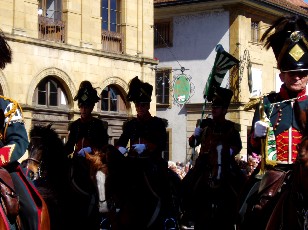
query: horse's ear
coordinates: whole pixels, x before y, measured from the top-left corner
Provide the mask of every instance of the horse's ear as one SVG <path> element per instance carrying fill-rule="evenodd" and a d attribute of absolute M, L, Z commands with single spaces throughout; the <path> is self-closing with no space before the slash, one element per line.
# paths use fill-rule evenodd
<path fill-rule="evenodd" d="M 296 100 L 293 105 L 293 106 L 295 117 L 296 120 L 302 134 L 308 134 L 307 118 L 308 114 L 308 110 L 304 110 L 300 108 L 298 101 Z"/>
<path fill-rule="evenodd" d="M 50 123 L 46 126 L 47 129 L 51 129 L 51 128 L 53 124 L 52 122 Z"/>

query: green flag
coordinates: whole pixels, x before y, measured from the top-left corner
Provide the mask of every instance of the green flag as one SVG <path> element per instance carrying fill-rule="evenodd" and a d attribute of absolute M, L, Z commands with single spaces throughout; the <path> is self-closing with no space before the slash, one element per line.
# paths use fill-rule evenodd
<path fill-rule="evenodd" d="M 234 65 L 239 64 L 239 61 L 234 57 L 223 49 L 222 45 L 218 44 L 215 49 L 217 53 L 216 56 L 213 68 L 212 69 L 206 84 L 204 91 L 204 99 L 207 99 L 207 101 L 212 101 L 213 96 L 215 92 L 215 89 L 220 86 L 227 71 L 233 67 Z"/>

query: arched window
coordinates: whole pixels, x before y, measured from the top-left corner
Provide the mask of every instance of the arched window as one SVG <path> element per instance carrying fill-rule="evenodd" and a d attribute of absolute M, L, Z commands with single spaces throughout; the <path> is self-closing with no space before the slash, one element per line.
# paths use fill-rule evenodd
<path fill-rule="evenodd" d="M 61 87 L 61 84 L 55 79 L 51 77 L 48 77 L 40 81 L 35 90 L 35 94 L 33 102 L 37 105 L 39 106 L 54 107 L 66 107 L 68 103 L 67 97 Z"/>
<path fill-rule="evenodd" d="M 123 99 L 123 97 L 116 86 L 114 85 L 110 85 L 103 89 L 103 90 L 101 94 L 101 100 L 100 107 L 101 111 L 112 112 L 120 112 L 118 113 L 126 112 L 126 108 L 125 103 Z"/>

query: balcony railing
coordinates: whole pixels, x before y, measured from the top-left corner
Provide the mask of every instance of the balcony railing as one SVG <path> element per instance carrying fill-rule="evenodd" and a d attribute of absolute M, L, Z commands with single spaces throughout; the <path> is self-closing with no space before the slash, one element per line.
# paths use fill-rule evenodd
<path fill-rule="evenodd" d="M 109 31 L 103 30 L 102 33 L 102 50 L 108 52 L 123 54 L 123 35 L 120 33 Z"/>
<path fill-rule="evenodd" d="M 64 22 L 59 20 L 55 20 L 52 18 L 48 18 L 43 16 L 39 16 L 38 20 L 39 24 L 38 25 L 39 35 L 39 39 L 63 43 L 65 42 L 65 24 Z"/>

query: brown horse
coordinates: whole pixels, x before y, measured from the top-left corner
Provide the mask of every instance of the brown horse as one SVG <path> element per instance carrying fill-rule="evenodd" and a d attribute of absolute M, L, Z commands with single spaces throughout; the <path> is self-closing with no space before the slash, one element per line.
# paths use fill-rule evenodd
<path fill-rule="evenodd" d="M 178 229 L 178 227 L 175 219 L 166 219 L 164 215 L 166 204 L 162 198 L 158 194 L 155 186 L 153 186 L 151 176 L 146 172 L 145 165 L 149 163 L 149 158 L 144 158 L 133 156 L 125 156 L 120 153 L 117 148 L 111 145 L 107 145 L 102 149 L 101 161 L 95 161 L 98 162 L 105 162 L 108 169 L 105 186 L 106 192 L 106 198 L 109 208 L 108 217 L 110 224 L 110 228 L 114 230 L 131 229 Z"/>
<path fill-rule="evenodd" d="M 246 179 L 244 175 L 240 170 L 234 159 L 230 155 L 229 149 L 224 148 L 221 143 L 217 143 L 216 148 L 211 149 L 208 153 L 200 155 L 197 159 L 195 166 L 190 170 L 183 180 L 183 205 L 184 213 L 182 221 L 183 225 L 187 226 L 187 222 L 194 222 L 194 229 L 234 229 L 235 222 L 237 214 L 237 202 L 242 186 Z"/>
<path fill-rule="evenodd" d="M 32 181 L 46 203 L 50 215 L 51 229 L 65 229 L 65 213 L 68 209 L 66 201 L 67 197 L 68 185 L 67 175 L 68 161 L 64 154 L 64 147 L 63 143 L 56 133 L 51 127 L 51 125 L 46 126 L 36 125 L 30 131 L 29 157 L 24 162 L 23 160 L 22 165 L 26 174 Z"/>
<path fill-rule="evenodd" d="M 51 127 L 51 125 L 45 126 L 38 125 L 31 128 L 30 135 L 29 158 L 23 162 L 24 167 L 28 175 L 32 180 L 46 202 L 49 210 L 51 222 L 51 229 L 99 229 L 101 218 L 99 211 L 106 212 L 106 202 L 103 202 L 104 198 L 99 193 L 99 187 L 104 187 L 104 180 L 102 186 L 98 186 L 97 178 L 101 178 L 102 175 L 97 176 L 98 172 L 104 172 L 103 165 L 99 153 L 95 151 L 94 155 L 86 154 L 85 158 L 79 156 L 75 156 L 71 159 L 66 156 L 63 143 L 56 132 Z M 84 216 L 80 216 L 79 210 L 86 214 Z M 100 209 L 96 208 L 100 205 Z"/>

